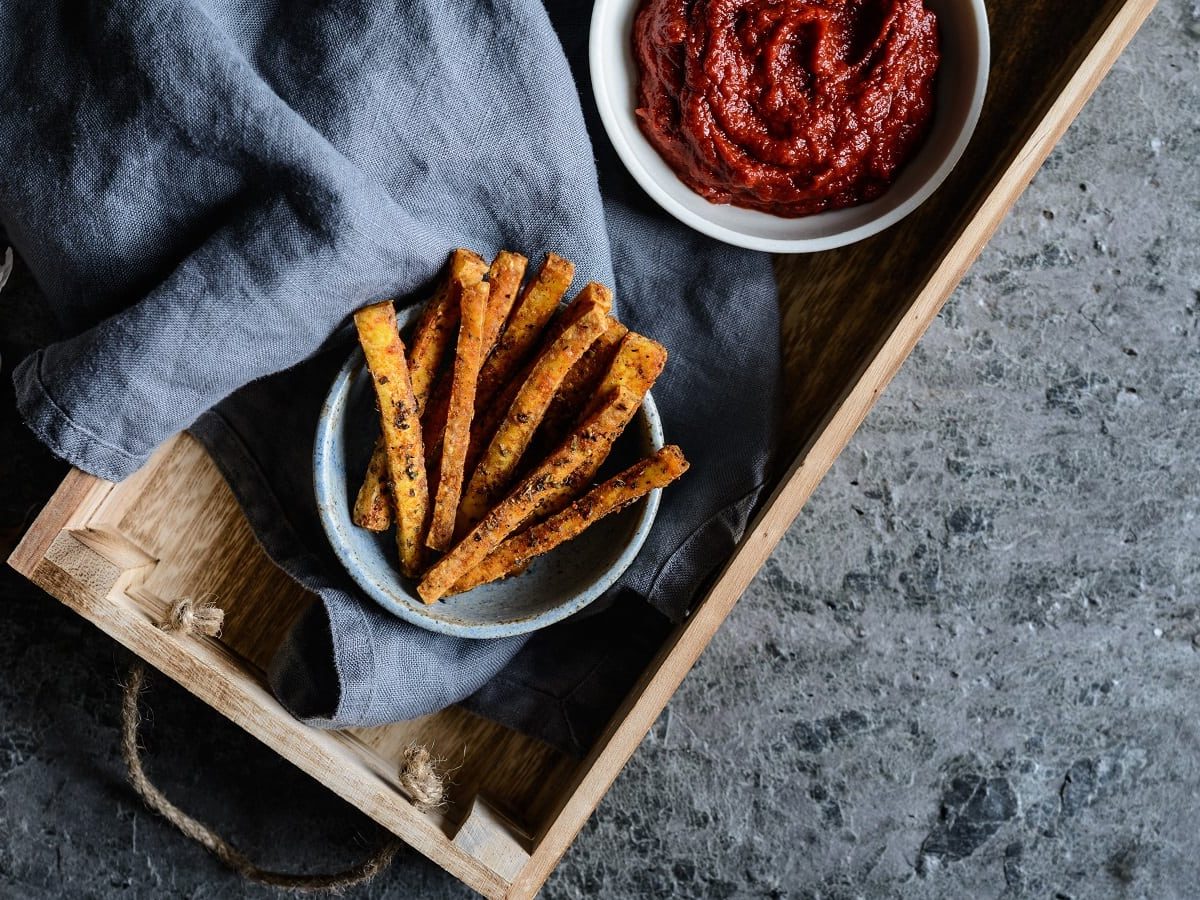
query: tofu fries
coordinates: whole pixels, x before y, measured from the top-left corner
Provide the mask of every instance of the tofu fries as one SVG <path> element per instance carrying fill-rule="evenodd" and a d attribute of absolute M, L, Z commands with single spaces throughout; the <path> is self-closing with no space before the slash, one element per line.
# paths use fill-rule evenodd
<path fill-rule="evenodd" d="M 503 541 L 453 585 L 452 592 L 457 593 L 521 572 L 530 560 L 577 536 L 595 522 L 637 501 L 653 490 L 663 488 L 688 470 L 688 464 L 678 446 L 669 445 L 589 491 L 561 512 Z"/>
<path fill-rule="evenodd" d="M 443 280 L 416 322 L 408 354 L 398 331 L 394 305 L 388 300 L 361 309 L 353 316 L 378 403 L 380 433 L 352 511 L 358 526 L 383 532 L 394 522 L 401 572 L 417 581 L 417 593 L 427 604 L 524 571 L 530 561 L 584 532 L 588 527 L 680 477 L 689 467 L 679 447 L 668 446 L 597 485 L 593 482 L 667 361 L 667 351 L 659 343 L 630 331 L 612 315 L 612 293 L 594 282 L 559 309 L 575 272 L 572 263 L 550 252 L 522 289 L 528 261 L 518 253 L 502 250 L 489 265 L 469 249 L 452 252 Z"/>
<path fill-rule="evenodd" d="M 426 476 L 424 451 L 417 409 L 403 344 L 398 333 L 395 308 L 389 300 L 358 310 L 354 317 L 356 328 L 376 393 L 389 488 L 397 525 L 397 543 L 402 571 L 412 578 L 422 569 L 424 535 L 429 506 L 429 494 Z"/>

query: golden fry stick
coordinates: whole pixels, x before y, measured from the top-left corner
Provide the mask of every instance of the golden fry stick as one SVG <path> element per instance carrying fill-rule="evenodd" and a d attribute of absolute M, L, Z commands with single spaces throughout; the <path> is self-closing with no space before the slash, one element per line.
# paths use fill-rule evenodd
<path fill-rule="evenodd" d="M 567 375 L 554 398 L 544 418 L 538 439 L 539 444 L 545 446 L 556 446 L 570 429 L 582 410 L 588 406 L 617 353 L 622 340 L 628 332 L 627 328 L 610 315 L 607 319 L 606 330 L 601 334 Z"/>
<path fill-rule="evenodd" d="M 482 278 L 487 265 L 478 255 L 469 250 L 457 249 L 451 254 L 446 277 L 426 304 L 413 333 L 409 358 L 409 372 L 419 416 L 424 417 L 429 395 L 458 319 L 460 304 L 461 285 L 476 283 Z M 352 518 L 356 525 L 376 531 L 386 530 L 391 521 L 390 507 L 386 500 L 386 486 L 383 478 L 387 470 L 382 437 L 376 442 L 363 482 L 357 495 Z"/>
<path fill-rule="evenodd" d="M 477 393 L 480 408 L 486 408 L 533 350 L 541 333 L 553 315 L 574 274 L 574 264 L 550 252 L 543 262 L 536 276 L 524 288 L 507 323 L 479 377 Z"/>
<path fill-rule="evenodd" d="M 597 388 L 596 397 L 601 397 L 619 385 L 623 386 L 639 395 L 644 395 L 650 388 L 664 369 L 668 355 L 666 350 L 661 344 L 634 332 L 629 332 L 622 340 L 618 350 Z M 595 407 L 594 402 L 585 414 L 589 414 Z"/>
<path fill-rule="evenodd" d="M 549 457 L 528 476 L 439 561 L 427 571 L 417 589 L 424 602 L 432 603 L 442 598 L 461 577 L 476 566 L 526 519 L 574 492 L 582 483 L 578 473 L 588 469 L 594 454 L 607 455 L 613 443 L 636 413 L 639 399 L 626 389 L 620 388 Z"/>
<path fill-rule="evenodd" d="M 487 276 L 490 287 L 488 306 L 483 328 L 483 353 L 485 357 L 490 353 L 498 339 L 511 310 L 529 261 L 520 253 L 504 250 L 497 255 L 492 263 Z"/>
<path fill-rule="evenodd" d="M 612 447 L 612 441 L 607 444 L 597 444 L 578 469 L 573 480 L 574 486 L 552 497 L 548 498 L 547 502 L 523 519 L 514 531 L 519 532 L 559 512 L 576 499 L 593 480 L 607 459 Z M 644 389 L 632 390 L 622 385 L 612 388 L 606 396 L 612 396 L 613 391 L 627 394 L 635 400 L 636 405 L 630 414 L 630 420 L 640 408 L 645 395 L 651 385 L 646 383 Z M 597 409 L 580 421 L 586 421 L 596 414 Z M 604 406 L 603 402 L 597 406 Z"/>
<path fill-rule="evenodd" d="M 391 504 L 386 487 L 387 481 L 387 457 L 381 437 L 376 442 L 368 467 L 367 472 L 356 498 L 352 513 L 352 520 L 356 525 L 372 531 L 383 532 L 391 525 Z"/>
<path fill-rule="evenodd" d="M 487 312 L 483 324 L 481 358 L 485 361 L 493 348 L 510 310 L 524 274 L 527 263 L 525 256 L 509 251 L 502 251 L 494 260 L 488 274 L 489 295 Z M 428 465 L 432 474 L 442 452 L 441 442 L 449 412 L 451 379 L 440 379 L 433 389 L 422 416 Z M 487 413 L 476 403 L 476 415 Z"/>
<path fill-rule="evenodd" d="M 464 475 L 465 457 L 470 434 L 470 425 L 474 412 L 476 382 L 482 361 L 483 331 L 490 290 L 486 281 L 462 289 L 460 323 L 448 413 L 442 444 L 442 453 L 438 469 L 438 483 L 429 532 L 425 544 L 432 549 L 445 550 L 452 540 Z"/>
<path fill-rule="evenodd" d="M 387 499 L 387 472 L 386 455 L 381 434 L 376 440 L 361 486 L 357 494 L 352 514 L 352 521 L 358 526 L 374 531 L 385 531 L 392 522 L 391 505 Z"/>
<path fill-rule="evenodd" d="M 462 533 L 477 523 L 511 482 L 519 464 L 563 378 L 604 329 L 606 310 L 600 303 L 589 300 L 580 306 L 574 322 L 539 353 L 472 475 L 462 499 L 458 515 L 457 532 Z"/>
<path fill-rule="evenodd" d="M 517 375 L 504 384 L 492 395 L 486 408 L 482 408 L 472 428 L 471 442 L 467 457 L 467 471 L 474 471 L 490 441 L 495 435 L 500 424 L 529 375 L 540 354 L 535 354 Z M 558 313 L 545 329 L 541 345 L 543 350 L 557 341 L 564 331 L 576 323 L 580 317 L 598 306 L 606 313 L 612 308 L 612 294 L 606 287 L 591 281 L 581 290 L 577 296 Z M 569 425 L 575 424 L 574 417 Z"/>
<path fill-rule="evenodd" d="M 397 542 L 402 572 L 414 577 L 420 569 L 423 552 L 423 534 L 428 514 L 429 498 L 421 431 L 403 344 L 399 336 L 394 305 L 389 300 L 360 310 L 353 317 L 374 385 L 379 407 L 381 428 L 386 454 L 387 470 L 397 526 Z"/>
<path fill-rule="evenodd" d="M 477 254 L 467 250 L 457 250 L 451 254 L 448 275 L 449 292 L 443 302 L 452 306 L 443 310 L 436 318 L 436 326 L 430 324 L 430 343 L 440 345 L 439 358 L 449 347 L 451 332 L 460 322 L 462 311 L 462 297 L 464 290 L 481 283 L 486 272 L 484 260 Z M 437 376 L 437 364 L 433 365 L 434 372 L 430 390 L 421 405 L 421 425 L 425 443 L 425 465 L 431 485 L 442 485 L 442 439 L 450 413 L 450 397 L 454 375 L 454 365 L 444 379 Z M 414 341 L 423 334 L 427 316 L 422 316 L 414 334 Z M 481 352 L 480 360 L 487 358 L 487 348 Z"/>
<path fill-rule="evenodd" d="M 439 380 L 432 394 L 422 422 L 427 474 L 431 485 L 441 485 L 441 465 L 446 427 L 449 419 L 453 378 L 444 378 Z"/>
<path fill-rule="evenodd" d="M 679 447 L 670 444 L 589 491 L 564 510 L 539 524 L 504 541 L 477 566 L 455 583 L 451 592 L 459 593 L 483 584 L 522 572 L 531 560 L 576 537 L 595 522 L 624 508 L 654 490 L 665 486 L 686 472 L 689 466 Z"/>
<path fill-rule="evenodd" d="M 620 347 L 599 388 L 598 398 L 603 398 L 618 388 L 626 390 L 637 398 L 639 405 L 665 366 L 668 353 L 663 346 L 631 331 L 622 339 Z M 568 493 L 552 502 L 547 504 L 522 524 L 522 528 L 559 511 L 577 497 L 578 493 Z M 593 479 L 606 458 L 607 453 L 593 455 L 580 470 L 580 475 L 585 476 L 580 483 L 587 484 Z M 584 417 L 593 415 L 597 405 L 593 405 Z"/>
<path fill-rule="evenodd" d="M 426 305 L 418 321 L 411 338 L 410 370 L 414 396 L 418 405 L 418 412 L 423 413 L 430 392 L 449 346 L 460 315 L 462 290 L 481 281 L 486 273 L 487 265 L 481 257 L 469 250 L 455 249 L 451 255 L 446 279 Z"/>
<path fill-rule="evenodd" d="M 613 296 L 611 291 L 603 285 L 596 282 L 588 282 L 580 291 L 554 318 L 547 327 L 542 342 L 542 347 L 547 346 L 557 340 L 565 330 L 575 323 L 583 315 L 588 314 L 593 306 L 599 307 L 606 315 L 612 311 Z"/>

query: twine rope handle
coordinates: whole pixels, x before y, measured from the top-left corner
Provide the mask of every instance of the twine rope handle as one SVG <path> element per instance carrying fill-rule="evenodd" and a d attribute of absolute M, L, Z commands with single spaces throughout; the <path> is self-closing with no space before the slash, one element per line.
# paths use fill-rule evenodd
<path fill-rule="evenodd" d="M 142 761 L 138 738 L 141 721 L 139 702 L 146 680 L 146 665 L 138 659 L 131 666 L 123 692 L 121 748 L 130 784 L 146 805 L 164 818 L 187 837 L 203 846 L 227 867 L 250 881 L 296 892 L 324 892 L 339 893 L 352 886 L 369 882 L 391 865 L 401 845 L 399 839 L 392 838 L 361 863 L 337 873 L 293 874 L 262 869 L 213 830 L 173 804 L 147 776 Z M 434 808 L 443 802 L 444 786 L 425 747 L 413 746 L 406 751 L 400 771 L 400 782 L 420 809 Z M 210 595 L 194 601 L 186 597 L 173 604 L 160 628 L 170 633 L 219 636 L 225 615 Z"/>

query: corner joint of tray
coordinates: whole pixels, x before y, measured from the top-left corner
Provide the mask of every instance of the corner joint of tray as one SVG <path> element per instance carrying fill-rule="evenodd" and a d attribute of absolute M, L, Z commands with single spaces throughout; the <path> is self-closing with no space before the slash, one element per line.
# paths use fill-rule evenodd
<path fill-rule="evenodd" d="M 510 885 L 524 869 L 531 859 L 529 836 L 481 797 L 476 796 L 472 802 L 469 812 L 452 839 L 457 847 L 494 872 Z"/>

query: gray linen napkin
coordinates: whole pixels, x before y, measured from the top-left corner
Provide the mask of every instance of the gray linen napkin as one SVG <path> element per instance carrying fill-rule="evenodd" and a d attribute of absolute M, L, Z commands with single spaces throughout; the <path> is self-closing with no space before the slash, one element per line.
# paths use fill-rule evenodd
<path fill-rule="evenodd" d="M 297 624 L 271 667 L 272 686 L 286 706 L 315 725 L 368 725 L 421 715 L 467 697 L 472 708 L 577 752 L 584 749 L 664 633 L 739 536 L 769 468 L 778 384 L 778 329 L 775 292 L 768 258 L 715 244 L 667 219 L 629 182 L 596 124 L 586 83 L 577 92 L 563 43 L 582 76 L 589 4 L 553 4 L 554 23 L 536 0 L 413 2 L 396 9 L 367 0 L 247 4 L 209 0 L 130 0 L 121 4 L 15 0 L 0 7 L 7 52 L 0 54 L 0 225 L 29 265 L 63 328 L 63 339 L 21 362 L 13 378 L 26 423 L 58 454 L 82 469 L 115 481 L 130 475 L 168 436 L 188 427 L 210 450 L 271 557 L 321 599 Z M 681 444 L 694 465 L 686 480 L 668 492 L 651 540 L 613 598 L 584 626 L 568 622 L 531 640 L 469 641 L 438 636 L 398 621 L 361 597 L 337 563 L 316 523 L 310 459 L 316 409 L 348 347 L 344 323 L 351 310 L 387 296 L 417 302 L 453 246 L 559 252 L 578 263 L 579 279 L 616 284 L 621 318 L 668 345 L 672 359 L 655 392 L 670 440 Z"/>

